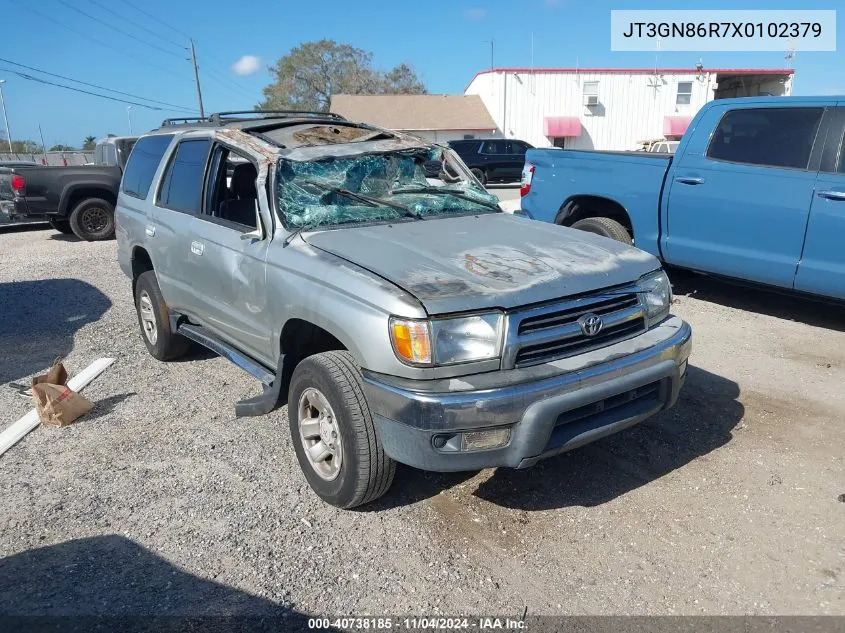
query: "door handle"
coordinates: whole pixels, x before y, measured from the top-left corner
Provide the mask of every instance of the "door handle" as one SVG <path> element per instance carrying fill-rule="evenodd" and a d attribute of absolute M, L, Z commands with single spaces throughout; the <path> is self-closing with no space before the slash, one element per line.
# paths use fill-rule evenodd
<path fill-rule="evenodd" d="M 195 255 L 202 256 L 204 249 L 204 244 L 200 242 L 196 241 L 192 241 L 191 246 L 191 252 Z"/>
<path fill-rule="evenodd" d="M 826 190 L 817 192 L 817 195 L 822 198 L 839 201 L 845 201 L 845 191 Z"/>
<path fill-rule="evenodd" d="M 147 225 L 145 228 L 145 234 L 149 237 L 154 237 L 156 230 L 154 225 Z"/>
<path fill-rule="evenodd" d="M 693 185 L 703 184 L 705 182 L 704 178 L 698 177 L 676 177 L 675 181 L 682 184 Z"/>

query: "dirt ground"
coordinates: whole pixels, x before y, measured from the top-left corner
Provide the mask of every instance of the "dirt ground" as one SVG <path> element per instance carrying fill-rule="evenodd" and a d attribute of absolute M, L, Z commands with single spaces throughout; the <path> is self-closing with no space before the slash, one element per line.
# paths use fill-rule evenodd
<path fill-rule="evenodd" d="M 845 614 L 845 310 L 672 271 L 678 298 L 674 310 L 694 327 L 694 348 L 688 382 L 676 407 L 639 426 L 526 471 L 491 470 L 442 476 L 400 466 L 391 492 L 377 503 L 357 511 L 340 511 L 321 503 L 308 488 L 291 448 L 285 409 L 259 418 L 235 420 L 232 403 L 257 389 L 255 382 L 222 359 L 201 352 L 182 362 L 160 363 L 150 357 L 140 339 L 128 282 L 117 267 L 115 242 L 87 243 L 44 229 L 0 232 L 0 421 L 5 427 L 32 406 L 6 383 L 26 381 L 61 356 L 73 374 L 102 355 L 118 361 L 84 391 L 96 409 L 68 429 L 39 427 L 0 459 L 0 614 L 482 614 L 801 614 Z"/>

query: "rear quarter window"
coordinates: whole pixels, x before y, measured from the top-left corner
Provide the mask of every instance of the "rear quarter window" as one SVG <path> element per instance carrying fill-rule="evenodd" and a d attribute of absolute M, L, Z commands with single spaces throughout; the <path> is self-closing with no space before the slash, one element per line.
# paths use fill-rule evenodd
<path fill-rule="evenodd" d="M 155 135 L 142 138 L 137 141 L 131 153 L 122 178 L 122 192 L 137 198 L 146 199 L 150 189 L 154 175 L 172 139 L 172 135 Z"/>

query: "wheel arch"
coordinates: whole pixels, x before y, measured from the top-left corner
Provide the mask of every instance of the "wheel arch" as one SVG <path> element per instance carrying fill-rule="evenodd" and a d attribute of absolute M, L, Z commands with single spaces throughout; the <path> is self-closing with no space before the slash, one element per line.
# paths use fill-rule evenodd
<path fill-rule="evenodd" d="M 115 206 L 117 201 L 117 195 L 115 191 L 102 185 L 88 184 L 71 185 L 63 191 L 58 207 L 59 214 L 67 217 L 76 206 L 86 199 L 97 198 L 105 200 Z"/>
<path fill-rule="evenodd" d="M 602 196 L 588 195 L 578 195 L 568 198 L 560 208 L 555 218 L 555 224 L 563 226 L 569 226 L 582 219 L 593 217 L 605 217 L 615 220 L 624 226 L 635 240 L 635 237 L 631 217 L 625 207 L 616 201 Z"/>

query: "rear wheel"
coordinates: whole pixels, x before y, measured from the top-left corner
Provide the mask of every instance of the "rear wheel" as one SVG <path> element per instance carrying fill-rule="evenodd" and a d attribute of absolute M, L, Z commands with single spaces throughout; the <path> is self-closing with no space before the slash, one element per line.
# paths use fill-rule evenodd
<path fill-rule="evenodd" d="M 350 508 L 370 502 L 382 496 L 391 485 L 395 472 L 395 462 L 384 453 L 363 390 L 360 370 L 348 351 L 331 351 L 309 356 L 296 366 L 290 384 L 288 414 L 291 435 L 299 464 L 309 484 L 321 499 L 338 508 Z"/>
<path fill-rule="evenodd" d="M 483 185 L 487 185 L 487 177 L 485 172 L 481 169 L 477 168 L 472 168 L 471 172 L 479 181 Z"/>
<path fill-rule="evenodd" d="M 71 234 L 73 233 L 72 229 L 68 220 L 64 219 L 50 219 L 49 223 L 52 228 L 57 231 L 64 234 Z"/>
<path fill-rule="evenodd" d="M 114 206 L 106 200 L 97 198 L 92 198 L 81 201 L 71 212 L 69 218 L 71 228 L 74 234 L 87 241 L 96 241 L 112 239 L 115 233 Z"/>
<path fill-rule="evenodd" d="M 189 340 L 171 331 L 169 311 L 160 291 L 154 271 L 148 271 L 141 274 L 137 279 L 135 285 L 135 302 L 142 339 L 151 355 L 155 358 L 162 361 L 174 359 L 184 355 L 188 351 L 190 344 Z"/>
<path fill-rule="evenodd" d="M 632 244 L 632 239 L 630 234 L 626 228 L 618 222 L 612 219 L 604 217 L 592 217 L 580 220 L 572 224 L 572 228 L 578 229 L 596 234 L 628 244 Z"/>

